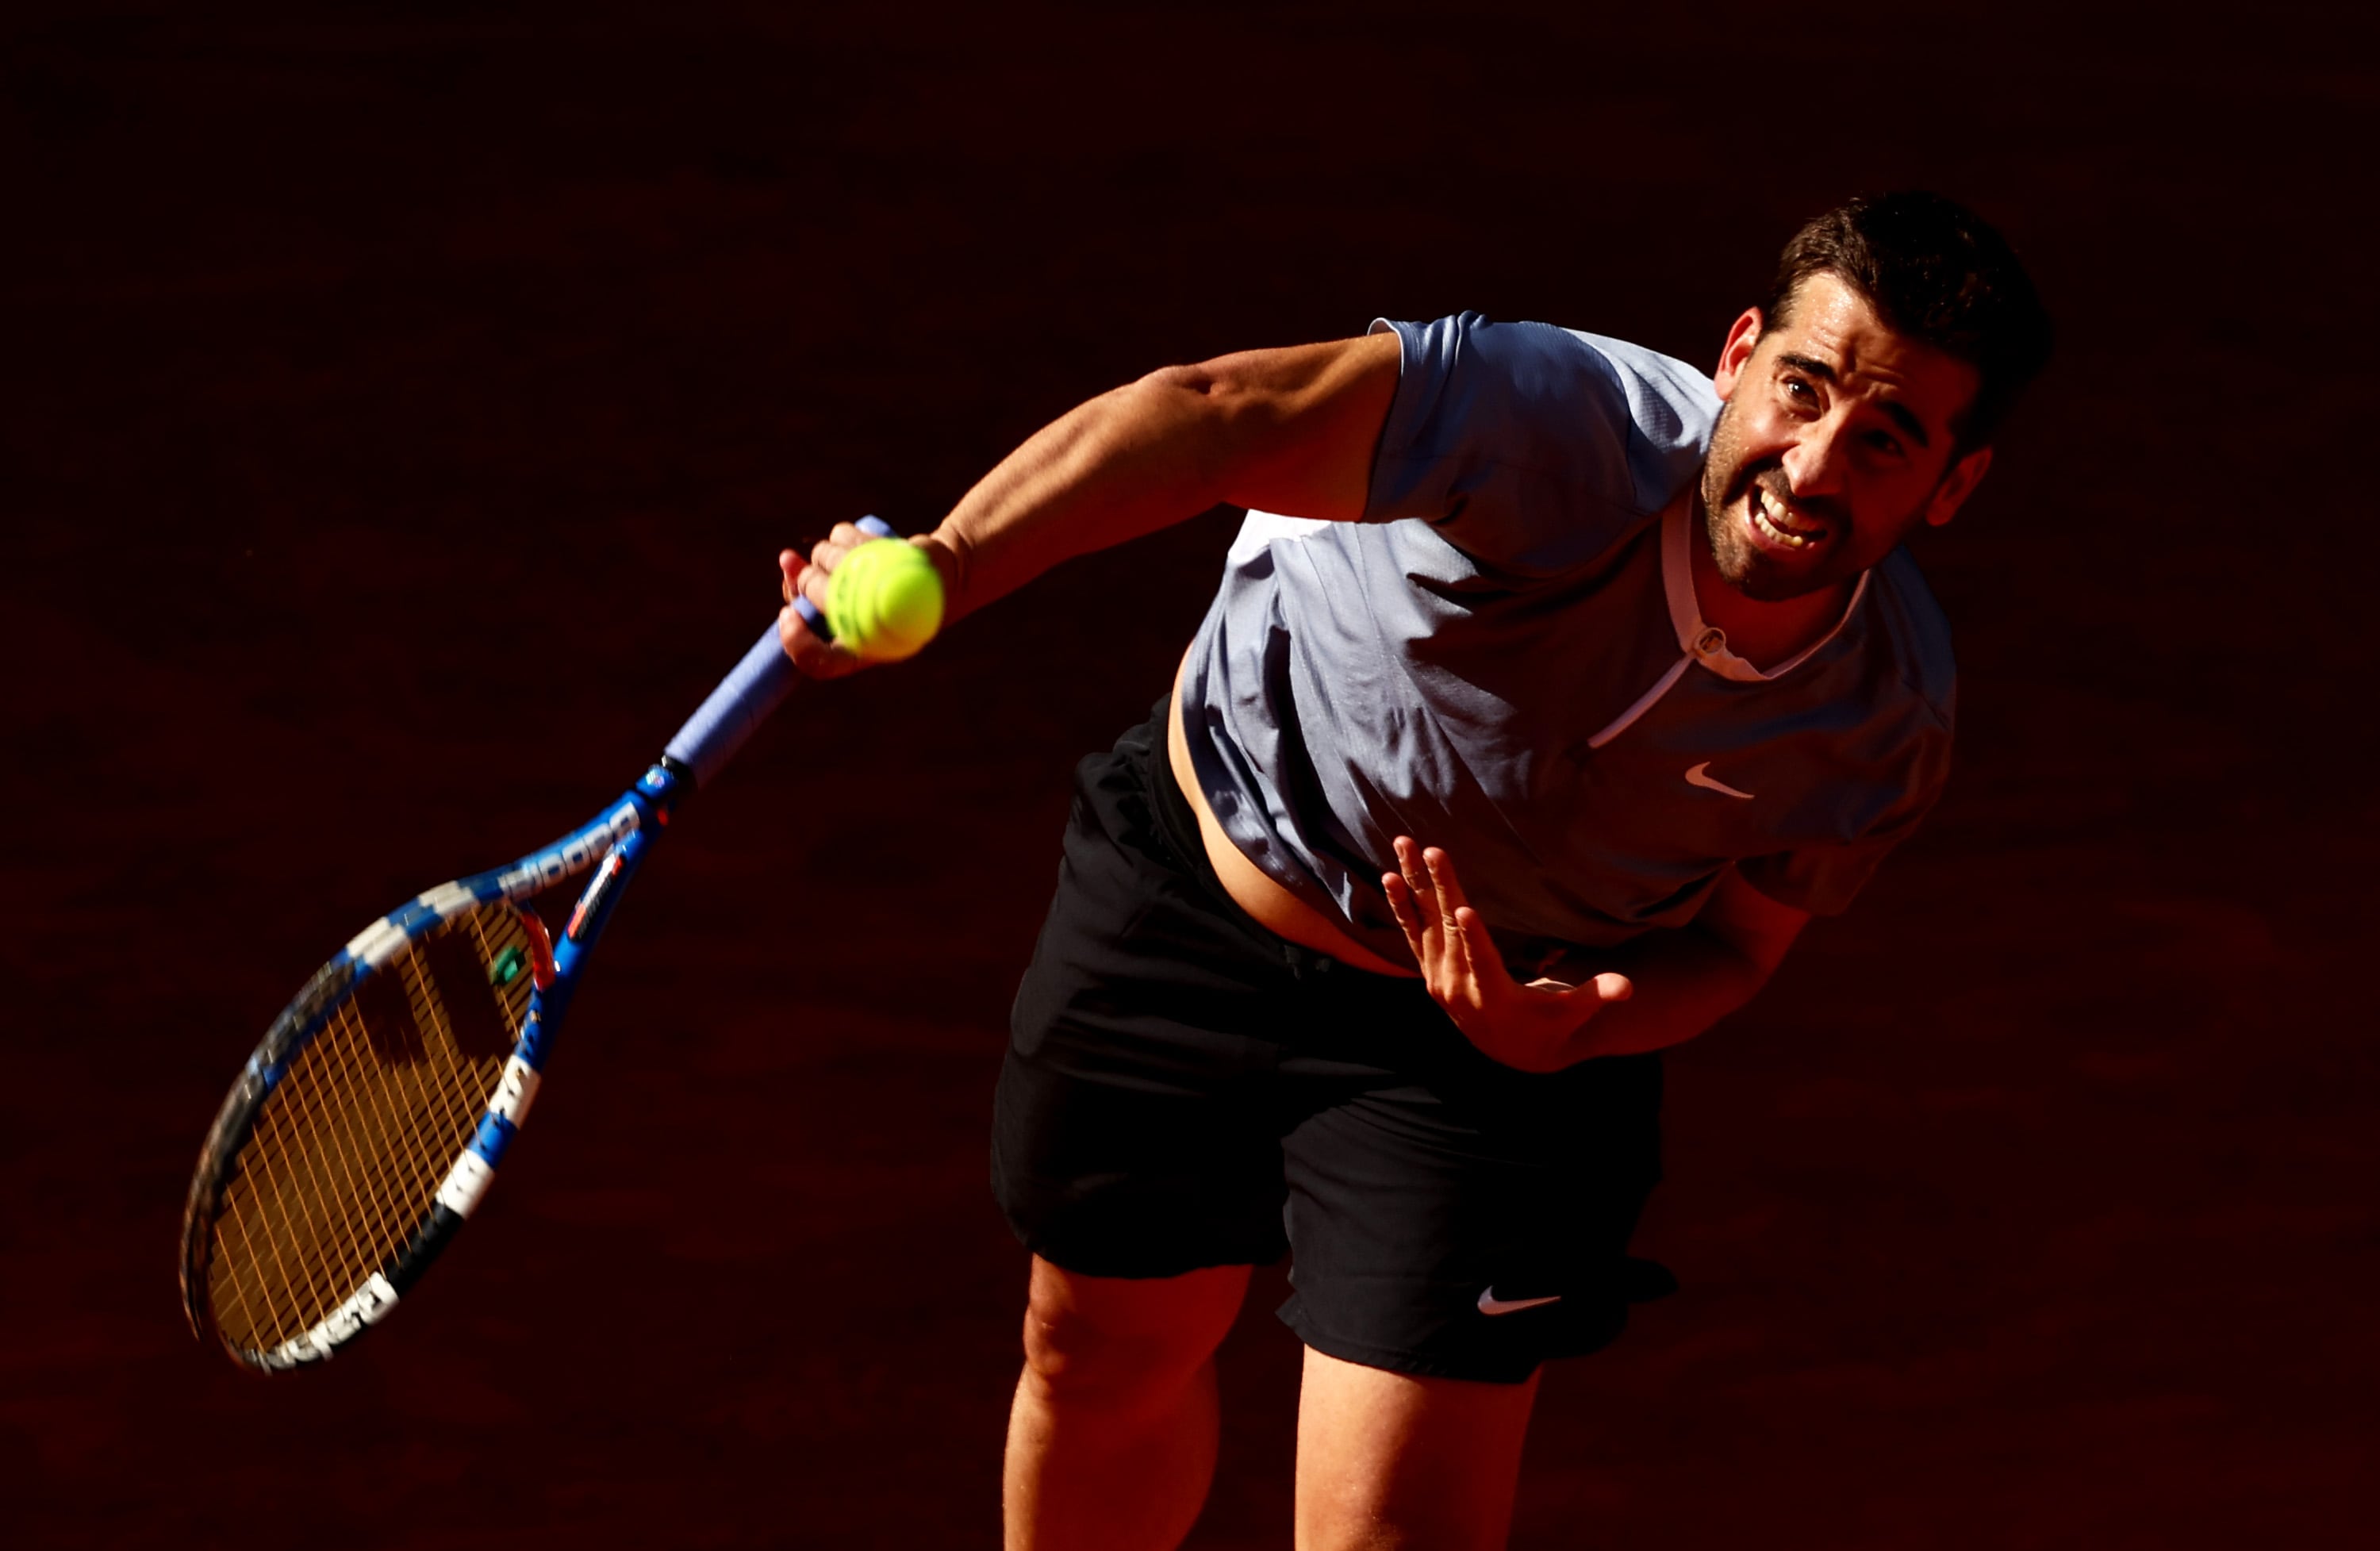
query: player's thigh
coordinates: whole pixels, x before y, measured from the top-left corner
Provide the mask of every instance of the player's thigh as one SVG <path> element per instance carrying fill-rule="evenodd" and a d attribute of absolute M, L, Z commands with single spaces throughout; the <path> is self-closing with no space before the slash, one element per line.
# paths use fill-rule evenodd
<path fill-rule="evenodd" d="M 1402 1374 L 1342 1361 L 1308 1348 L 1305 1353 L 1297 1440 L 1296 1545 L 1300 1551 L 1349 1551 L 1385 1544 L 1429 1551 L 1467 1551 L 1502 1546 L 1507 1536 L 1523 1446 L 1536 1388 L 1536 1377 L 1520 1384 L 1488 1383 Z"/>
<path fill-rule="evenodd" d="M 1037 1254 L 1032 1260 L 1024 1337 L 1028 1372 L 1056 1393 L 1093 1394 L 1167 1387 L 1189 1376 L 1204 1364 L 1229 1332 L 1242 1303 L 1252 1268 L 1244 1265 L 1208 1267 L 1163 1278 L 1104 1278 L 1069 1271 Z"/>

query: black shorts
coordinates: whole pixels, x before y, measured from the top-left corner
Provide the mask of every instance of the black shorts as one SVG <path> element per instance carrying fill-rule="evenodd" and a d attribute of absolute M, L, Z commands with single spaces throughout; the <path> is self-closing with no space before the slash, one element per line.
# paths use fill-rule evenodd
<path fill-rule="evenodd" d="M 1280 1315 L 1309 1347 L 1346 1361 L 1422 1375 L 1519 1383 L 1545 1359 L 1596 1351 L 1620 1333 L 1629 1303 L 1670 1290 L 1668 1273 L 1624 1252 L 1659 1169 L 1660 1063 L 1652 1055 L 1597 1059 L 1547 1076 L 1495 1064 L 1471 1046 L 1417 980 L 1367 974 L 1279 939 L 1237 908 L 1213 873 L 1165 754 L 1165 702 L 1151 719 L 1079 766 L 1057 892 L 1015 1003 L 996 1104 L 991 1169 L 997 1199 L 1022 1242 L 1057 1266 L 1084 1275 L 1155 1278 L 1215 1266 L 1269 1263 L 1289 1250 L 1293 1293 Z"/>

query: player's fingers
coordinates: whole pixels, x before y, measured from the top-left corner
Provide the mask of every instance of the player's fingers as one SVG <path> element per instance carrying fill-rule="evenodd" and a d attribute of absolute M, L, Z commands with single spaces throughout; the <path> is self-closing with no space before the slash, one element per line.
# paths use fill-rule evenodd
<path fill-rule="evenodd" d="M 809 551 L 809 563 L 822 571 L 831 573 L 856 544 L 832 536 L 814 544 Z M 849 532 L 856 541 L 864 541 L 866 537 L 846 524 L 838 526 L 834 535 Z"/>
<path fill-rule="evenodd" d="M 1494 947 L 1485 920 L 1469 905 L 1459 906 L 1451 915 L 1450 953 L 1457 969 L 1483 996 L 1494 977 L 1504 974 L 1500 958 Z"/>
<path fill-rule="evenodd" d="M 1411 892 L 1401 876 L 1395 873 L 1383 873 L 1381 886 L 1395 919 L 1406 937 L 1410 947 L 1417 959 L 1422 958 L 1425 949 L 1423 927 Z"/>
<path fill-rule="evenodd" d="M 858 670 L 864 664 L 849 651 L 810 631 L 797 610 L 788 606 L 780 612 L 778 630 L 781 646 L 798 670 L 810 678 L 824 679 L 838 678 Z"/>
<path fill-rule="evenodd" d="M 820 659 L 828 645 L 810 631 L 797 611 L 789 605 L 781 610 L 778 619 L 778 633 L 780 643 L 786 656 L 806 673 L 814 673 L 822 664 Z"/>
<path fill-rule="evenodd" d="M 1587 1009 L 1589 1015 L 1602 1007 L 1631 1000 L 1633 992 L 1633 983 L 1626 975 L 1612 972 L 1604 972 L 1573 983 L 1545 976 L 1529 982 L 1529 988 L 1567 1002 L 1587 1001 L 1593 1005 Z"/>
<path fill-rule="evenodd" d="M 1415 897 L 1406 878 L 1398 874 L 1383 874 L 1383 886 L 1417 963 L 1426 975 L 1436 973 L 1443 957 L 1443 936 L 1437 917 L 1425 903 Z"/>
<path fill-rule="evenodd" d="M 1422 857 L 1436 895 L 1436 902 L 1442 915 L 1451 923 L 1467 903 L 1450 854 L 1439 847 L 1428 847 L 1422 852 Z"/>
<path fill-rule="evenodd" d="M 790 599 L 779 616 L 779 638 L 784 651 L 801 672 L 813 678 L 836 678 L 856 671 L 864 664 L 854 653 L 824 633 L 813 629 L 799 609 L 793 607 Z M 795 591 L 823 615 L 828 575 L 813 565 L 805 565 L 792 580 Z"/>
<path fill-rule="evenodd" d="M 797 579 L 797 587 L 802 596 L 823 614 L 827 608 L 831 576 L 831 569 L 814 563 L 804 568 Z"/>
<path fill-rule="evenodd" d="M 1417 907 L 1426 918 L 1438 916 L 1438 903 L 1423 860 L 1421 848 L 1411 837 L 1400 835 L 1393 840 L 1392 846 L 1402 879 L 1415 897 Z"/>
<path fill-rule="evenodd" d="M 875 537 L 852 523 L 837 523 L 830 531 L 829 536 L 813 546 L 810 556 L 813 564 L 830 572 L 855 549 L 872 540 Z"/>
<path fill-rule="evenodd" d="M 810 629 L 799 611 L 791 606 L 797 597 L 810 598 L 813 603 L 823 609 L 823 574 L 805 560 L 799 549 L 782 550 L 778 557 L 785 604 L 779 615 L 778 631 L 781 647 L 798 670 L 814 678 L 839 677 L 861 665 L 853 655 Z M 820 580 L 820 594 L 813 598 L 810 588 L 814 577 Z"/>

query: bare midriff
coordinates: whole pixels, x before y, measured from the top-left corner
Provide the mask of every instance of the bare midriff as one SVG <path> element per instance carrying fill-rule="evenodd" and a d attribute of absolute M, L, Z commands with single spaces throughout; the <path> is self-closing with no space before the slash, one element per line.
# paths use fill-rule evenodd
<path fill-rule="evenodd" d="M 1259 868 L 1238 849 L 1211 812 L 1189 754 L 1184 724 L 1180 671 L 1178 667 L 1169 719 L 1169 759 L 1176 782 L 1195 812 L 1208 861 L 1232 900 L 1259 924 L 1281 938 L 1368 972 L 1417 978 L 1414 966 L 1392 963 L 1355 941 L 1335 922 Z"/>

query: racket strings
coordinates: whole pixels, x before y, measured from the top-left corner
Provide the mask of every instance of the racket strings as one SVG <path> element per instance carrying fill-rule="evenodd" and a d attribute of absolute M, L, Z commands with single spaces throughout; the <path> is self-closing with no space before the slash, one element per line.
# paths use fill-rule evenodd
<path fill-rule="evenodd" d="M 370 1274 L 353 1274 L 354 1251 L 362 1243 L 395 1242 L 387 1204 L 405 1182 L 389 1165 L 402 1165 L 408 1145 L 419 1151 L 419 1127 L 399 1134 L 390 1128 L 391 1098 L 416 1111 L 426 1096 L 409 1066 L 396 1066 L 377 1104 L 355 1104 L 355 1048 L 370 1037 L 367 1022 L 344 1009 L 285 1077 L 285 1097 L 261 1120 L 243 1163 L 242 1180 L 253 1188 L 244 1202 L 234 1186 L 219 1242 L 236 1239 L 249 1252 L 222 1266 L 235 1298 L 218 1298 L 220 1324 L 251 1350 L 268 1350 L 320 1321 Z M 350 1241 L 342 1255 L 341 1230 Z M 395 963 L 382 973 L 402 973 Z"/>
<path fill-rule="evenodd" d="M 350 999 L 297 1056 L 257 1119 L 214 1228 L 209 1298 L 225 1336 L 247 1351 L 268 1351 L 311 1329 L 396 1257 L 431 1211 L 437 1191 L 475 1130 L 526 1015 L 531 983 L 526 973 L 492 987 L 491 970 L 507 956 L 519 963 L 528 939 L 516 912 L 503 905 L 477 908 L 414 945 L 375 973 L 382 994 Z"/>
<path fill-rule="evenodd" d="M 346 1297 L 411 1234 L 476 1117 L 484 1084 L 468 1082 L 473 1073 L 451 1059 L 454 1047 L 441 1039 L 432 1057 L 438 992 L 433 981 L 424 994 L 419 963 L 399 960 L 382 971 L 419 1022 L 393 1037 L 350 1006 L 302 1061 L 309 1071 L 293 1064 L 287 1113 L 258 1151 L 270 1169 L 258 1182 L 281 1187 L 258 1193 L 271 1263 L 257 1259 L 299 1303 L 293 1327 L 258 1334 L 299 1334 Z M 339 1224 L 343 1214 L 348 1242 L 343 1245 L 321 1230 Z M 274 1315 L 270 1297 L 260 1310 L 251 1296 L 244 1312 Z M 311 1143 L 312 1158 L 289 1145 Z M 441 1115 L 461 1125 L 437 1126 Z M 358 1094 L 378 1102 L 353 1103 Z"/>
<path fill-rule="evenodd" d="M 395 1047 L 374 1041 L 372 1023 L 349 1007 L 338 1015 L 348 1026 L 322 1047 L 322 1060 L 337 1069 L 323 1081 L 308 1083 L 291 1096 L 306 1131 L 322 1139 L 321 1168 L 288 1169 L 298 1206 L 310 1206 L 313 1223 L 329 1223 L 340 1201 L 370 1219 L 354 1226 L 381 1238 L 392 1231 L 384 1210 L 391 1185 L 384 1160 L 404 1157 L 403 1145 L 415 1138 L 393 1137 L 386 1129 L 384 1109 L 375 1105 L 339 1115 L 326 1108 L 326 1102 L 369 1079 L 358 1068 L 359 1047 L 370 1047 L 379 1068 L 393 1072 L 395 1087 L 416 1072 L 420 1060 L 390 1060 L 388 1049 L 424 1050 L 418 1037 Z M 323 1282 L 322 1274 L 337 1269 L 317 1253 L 299 1261 L 307 1293 L 319 1305 L 332 1308 L 342 1296 L 335 1281 Z M 391 966 L 401 979 L 414 967 L 407 959 Z M 372 1135 L 354 1134 L 358 1121 L 370 1123 Z M 417 1110 L 423 1096 L 418 1091 L 410 1097 Z"/>

